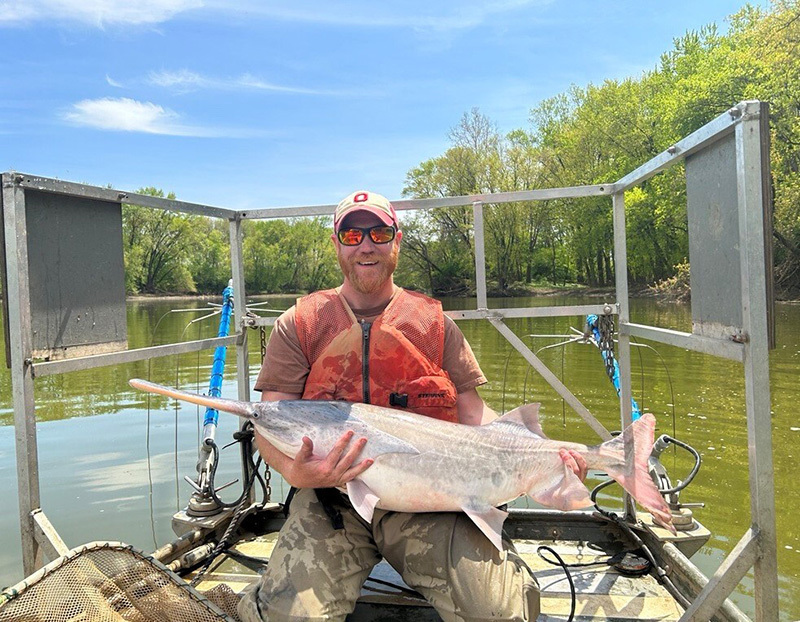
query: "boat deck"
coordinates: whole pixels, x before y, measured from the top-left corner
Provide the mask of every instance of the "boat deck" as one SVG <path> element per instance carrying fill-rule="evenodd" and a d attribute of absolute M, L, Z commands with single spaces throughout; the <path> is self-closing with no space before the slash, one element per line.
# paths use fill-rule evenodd
<path fill-rule="evenodd" d="M 542 593 L 540 622 L 561 621 L 568 619 L 571 607 L 571 596 L 569 582 L 562 568 L 547 562 L 536 552 L 540 545 L 547 545 L 557 552 L 566 564 L 599 563 L 593 566 L 569 568 L 576 590 L 575 620 L 579 622 L 636 620 L 641 621 L 678 621 L 683 611 L 670 594 L 651 574 L 634 577 L 625 575 L 605 562 L 609 556 L 629 548 L 610 528 L 577 521 L 568 530 L 563 528 L 542 530 L 517 519 L 506 526 L 513 536 L 518 551 L 536 576 Z M 394 569 L 384 561 L 376 566 L 364 587 L 356 610 L 348 619 L 361 622 L 369 620 L 439 620 L 438 615 L 420 596 L 408 588 Z M 222 583 L 238 593 L 255 580 L 264 560 L 269 558 L 278 534 L 273 531 L 262 535 L 250 535 L 241 539 L 230 552 L 214 562 L 197 587 L 198 591 L 205 592 Z M 592 534 L 591 541 L 583 538 L 588 530 Z M 526 532 L 527 537 L 518 537 L 516 532 Z"/>

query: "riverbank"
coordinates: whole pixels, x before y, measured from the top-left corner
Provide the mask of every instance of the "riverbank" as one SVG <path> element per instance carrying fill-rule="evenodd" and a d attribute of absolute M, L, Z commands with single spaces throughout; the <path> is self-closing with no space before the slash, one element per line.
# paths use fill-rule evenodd
<path fill-rule="evenodd" d="M 508 298 L 532 296 L 547 297 L 577 296 L 595 298 L 603 298 L 614 294 L 615 287 L 594 287 L 574 285 L 566 286 L 547 286 L 513 287 L 503 292 L 490 289 L 487 293 L 490 298 Z M 690 303 L 690 291 L 669 291 L 645 285 L 630 286 L 629 295 L 634 298 L 648 298 L 666 302 Z M 134 294 L 126 296 L 127 300 L 133 301 L 148 300 L 201 300 L 218 301 L 219 294 L 207 293 L 195 294 L 160 292 L 156 294 Z M 775 301 L 780 302 L 800 304 L 800 291 L 783 290 L 779 289 L 775 291 Z M 248 293 L 249 297 L 265 300 L 285 298 L 289 297 L 294 298 L 302 296 L 306 292 L 293 292 L 291 293 Z M 475 297 L 474 291 L 458 294 L 448 294 L 447 297 L 462 298 Z"/>
<path fill-rule="evenodd" d="M 518 287 L 501 292 L 496 290 L 488 290 L 488 296 L 492 298 L 507 298 L 533 296 L 547 297 L 566 296 L 596 297 L 601 298 L 614 293 L 614 288 L 569 286 L 565 287 L 537 287 L 524 288 Z M 209 300 L 213 301 L 219 298 L 219 294 L 193 294 L 160 292 L 156 294 L 134 294 L 126 296 L 126 300 L 135 301 L 158 300 Z M 264 300 L 303 296 L 307 292 L 292 292 L 288 293 L 248 293 L 248 297 Z M 475 297 L 474 291 L 460 294 L 447 294 L 447 297 L 462 298 Z M 647 290 L 641 287 L 631 291 L 632 296 L 638 297 L 647 295 Z"/>

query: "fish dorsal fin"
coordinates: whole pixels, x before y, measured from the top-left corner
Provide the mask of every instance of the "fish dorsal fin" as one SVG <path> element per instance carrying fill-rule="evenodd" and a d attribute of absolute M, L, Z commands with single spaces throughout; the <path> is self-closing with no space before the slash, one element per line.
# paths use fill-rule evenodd
<path fill-rule="evenodd" d="M 508 412 L 493 423 L 504 423 L 522 426 L 531 432 L 542 438 L 547 438 L 542 429 L 539 420 L 538 414 L 540 403 L 533 403 L 520 406 Z"/>

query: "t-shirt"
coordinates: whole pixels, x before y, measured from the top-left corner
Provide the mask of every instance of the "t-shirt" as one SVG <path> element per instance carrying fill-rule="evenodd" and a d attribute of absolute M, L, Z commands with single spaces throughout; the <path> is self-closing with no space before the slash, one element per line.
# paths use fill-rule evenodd
<path fill-rule="evenodd" d="M 302 394 L 310 369 L 310 365 L 301 348 L 296 328 L 294 305 L 276 320 L 266 349 L 265 359 L 254 387 L 257 391 L 276 391 Z M 444 320 L 444 345 L 442 367 L 449 375 L 458 393 L 463 393 L 487 382 L 470 346 L 463 334 L 452 319 L 445 315 Z M 373 323 L 387 306 L 388 302 L 382 306 L 366 309 L 352 309 L 356 319 Z"/>

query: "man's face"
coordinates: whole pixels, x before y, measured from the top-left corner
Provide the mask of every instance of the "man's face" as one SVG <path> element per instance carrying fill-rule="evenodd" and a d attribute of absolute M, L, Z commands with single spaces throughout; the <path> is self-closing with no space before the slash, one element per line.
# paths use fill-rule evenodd
<path fill-rule="evenodd" d="M 397 265 L 399 250 L 399 244 L 402 237 L 402 232 L 398 231 L 393 241 L 385 244 L 375 244 L 367 234 L 358 246 L 346 246 L 341 244 L 334 233 L 332 237 L 337 250 L 337 257 L 344 276 L 351 284 L 355 290 L 363 294 L 371 294 L 380 290 L 393 273 Z M 367 228 L 383 224 L 379 218 L 370 212 L 358 211 L 347 216 L 342 223 L 341 228 L 356 227 Z"/>

